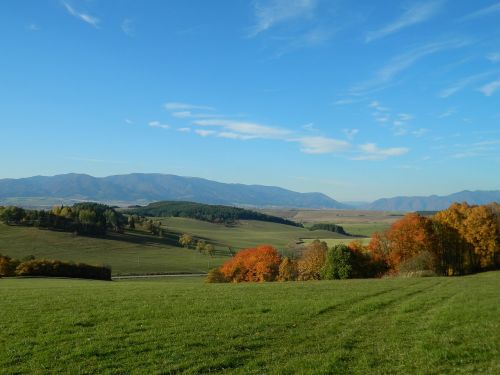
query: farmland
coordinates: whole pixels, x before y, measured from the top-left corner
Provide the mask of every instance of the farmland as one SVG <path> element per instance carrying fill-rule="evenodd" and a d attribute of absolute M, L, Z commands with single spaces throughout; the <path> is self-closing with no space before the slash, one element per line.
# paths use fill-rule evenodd
<path fill-rule="evenodd" d="M 181 273 L 195 273 L 206 272 L 209 267 L 220 265 L 229 255 L 228 246 L 236 250 L 264 243 L 272 245 L 281 250 L 303 238 L 342 239 L 349 241 L 353 238 L 326 231 L 313 231 L 303 228 L 280 224 L 258 221 L 241 221 L 234 225 L 217 224 L 186 218 L 154 218 L 161 221 L 167 233 L 165 239 L 132 230 L 123 234 L 111 233 L 104 237 L 76 236 L 70 233 L 45 230 L 29 227 L 0 225 L 0 253 L 18 259 L 32 255 L 38 258 L 56 259 L 70 261 L 111 265 L 113 274 Z M 216 255 L 211 257 L 193 250 L 185 249 L 178 246 L 177 239 L 181 233 L 188 233 L 197 239 L 202 239 L 215 245 Z"/>
<path fill-rule="evenodd" d="M 359 280 L 249 284 L 205 284 L 198 278 L 111 282 L 50 279 L 0 279 L 0 330 L 0 367 L 5 374 L 24 373 L 191 373 L 224 372 L 247 374 L 276 373 L 413 374 L 492 374 L 500 372 L 499 298 L 500 272 L 491 272 L 458 278 L 438 278 Z"/>

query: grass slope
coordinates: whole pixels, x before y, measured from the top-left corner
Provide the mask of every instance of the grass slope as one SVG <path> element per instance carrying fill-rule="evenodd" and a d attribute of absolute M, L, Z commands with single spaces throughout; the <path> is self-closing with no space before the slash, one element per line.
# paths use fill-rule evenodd
<path fill-rule="evenodd" d="M 344 238 L 345 236 L 325 231 L 312 231 L 302 228 L 273 223 L 254 221 L 242 221 L 237 225 L 232 227 L 184 218 L 160 218 L 170 237 L 164 239 L 132 233 L 125 235 L 110 234 L 107 238 L 95 238 L 27 227 L 0 225 L 0 253 L 19 259 L 32 254 L 38 258 L 56 259 L 94 264 L 111 264 L 113 274 L 176 273 L 187 272 L 194 273 L 207 272 L 208 268 L 219 265 L 228 258 L 223 256 L 228 254 L 228 245 L 236 249 L 251 247 L 261 244 L 270 244 L 282 250 L 288 243 L 297 241 L 303 237 L 326 238 Z M 177 246 L 176 239 L 180 233 L 187 233 L 215 244 L 218 256 L 210 258 L 193 250 L 184 249 Z"/>
<path fill-rule="evenodd" d="M 0 279 L 0 331 L 0 367 L 3 374 L 26 373 L 191 373 L 226 372 L 242 374 L 280 373 L 331 374 L 500 374 L 500 294 L 500 271 L 459 278 L 389 279 L 255 284 L 204 284 L 199 280 L 189 279 L 109 282 L 47 279 Z"/>

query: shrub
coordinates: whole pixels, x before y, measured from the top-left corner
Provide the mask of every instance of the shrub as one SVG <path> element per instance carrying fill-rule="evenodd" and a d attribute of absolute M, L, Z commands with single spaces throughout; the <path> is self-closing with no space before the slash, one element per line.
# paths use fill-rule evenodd
<path fill-rule="evenodd" d="M 347 279 L 351 277 L 353 267 L 351 263 L 352 261 L 352 257 L 350 249 L 346 245 L 342 244 L 338 244 L 327 251 L 325 262 L 323 267 L 321 271 L 321 279 Z"/>
<path fill-rule="evenodd" d="M 4 256 L 0 254 L 0 276 L 15 276 L 16 274 L 16 269 L 20 262 L 7 256 Z"/>
<path fill-rule="evenodd" d="M 234 282 L 251 281 L 274 281 L 278 275 L 278 272 L 281 259 L 276 249 L 271 246 L 266 245 L 262 245 L 255 248 L 246 249 L 239 252 L 232 258 L 223 264 L 220 270 L 227 280 Z"/>
<path fill-rule="evenodd" d="M 16 270 L 16 275 L 21 276 L 37 276 L 60 277 L 81 278 L 88 279 L 111 280 L 111 268 L 106 266 L 94 266 L 81 263 L 77 264 L 59 261 L 57 260 L 32 260 L 18 264 Z"/>
<path fill-rule="evenodd" d="M 308 245 L 306 249 L 299 260 L 297 264 L 298 272 L 298 280 L 317 280 L 321 279 L 321 271 L 325 262 L 325 258 L 327 250 L 327 243 L 316 240 Z"/>
<path fill-rule="evenodd" d="M 288 257 L 284 257 L 279 267 L 278 281 L 292 281 L 296 280 L 298 275 L 297 264 L 296 262 L 292 260 Z"/>
<path fill-rule="evenodd" d="M 211 283 L 223 283 L 228 281 L 225 276 L 218 268 L 213 268 L 215 269 L 212 269 L 208 272 L 206 282 Z"/>

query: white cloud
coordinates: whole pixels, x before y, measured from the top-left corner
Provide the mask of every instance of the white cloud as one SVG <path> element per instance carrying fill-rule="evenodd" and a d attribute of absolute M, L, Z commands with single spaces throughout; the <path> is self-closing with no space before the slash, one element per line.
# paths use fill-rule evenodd
<path fill-rule="evenodd" d="M 497 3 L 492 5 L 478 10 L 477 11 L 463 17 L 458 20 L 460 21 L 466 21 L 490 15 L 497 12 L 500 12 L 500 2 Z"/>
<path fill-rule="evenodd" d="M 431 1 L 424 3 L 418 3 L 414 5 L 401 15 L 398 19 L 382 28 L 378 30 L 368 33 L 366 37 L 366 42 L 368 43 L 395 33 L 403 29 L 428 20 L 438 13 L 445 1 L 438 0 L 440 1 Z"/>
<path fill-rule="evenodd" d="M 253 37 L 271 28 L 277 24 L 297 19 L 312 17 L 316 4 L 316 0 L 271 0 L 264 2 L 261 0 L 257 0 L 254 4 L 256 23 L 248 36 Z"/>
<path fill-rule="evenodd" d="M 288 130 L 255 123 L 220 119 L 205 119 L 201 120 L 196 120 L 192 123 L 199 126 L 210 126 L 219 127 L 231 132 L 240 134 L 246 136 L 251 136 L 255 138 L 280 139 L 288 136 L 292 133 Z"/>
<path fill-rule="evenodd" d="M 486 56 L 486 57 L 490 62 L 495 63 L 500 62 L 500 53 L 491 53 Z"/>
<path fill-rule="evenodd" d="M 125 118 L 124 121 L 128 124 L 133 124 L 133 121 L 127 118 Z"/>
<path fill-rule="evenodd" d="M 389 108 L 381 106 L 380 102 L 378 101 L 372 101 L 369 105 L 369 107 L 374 109 L 380 112 L 385 112 L 389 111 Z"/>
<path fill-rule="evenodd" d="M 287 141 L 294 142 L 298 142 L 301 146 L 300 151 L 309 154 L 324 154 L 337 152 L 344 151 L 350 147 L 350 145 L 348 142 L 331 138 L 319 136 L 312 137 L 303 137 L 291 139 Z"/>
<path fill-rule="evenodd" d="M 201 135 L 199 136 L 206 137 L 215 134 L 216 132 L 212 130 L 195 129 L 195 133 Z"/>
<path fill-rule="evenodd" d="M 126 36 L 134 37 L 135 35 L 134 21 L 130 19 L 124 19 L 121 24 L 121 28 L 124 34 L 128 35 Z"/>
<path fill-rule="evenodd" d="M 151 121 L 147 124 L 151 127 L 166 129 L 169 129 L 170 127 L 169 125 L 165 124 L 163 124 L 159 121 Z"/>
<path fill-rule="evenodd" d="M 233 132 L 228 132 L 224 131 L 217 134 L 217 137 L 224 138 L 232 139 L 247 140 L 257 138 L 254 136 L 245 135 Z"/>
<path fill-rule="evenodd" d="M 40 30 L 39 26 L 33 23 L 29 25 L 28 25 L 27 29 L 30 31 L 38 31 Z"/>
<path fill-rule="evenodd" d="M 196 105 L 184 103 L 174 102 L 168 102 L 164 104 L 164 108 L 169 111 L 179 111 L 200 110 L 204 110 L 213 111 L 214 109 L 213 107 L 201 105 Z"/>
<path fill-rule="evenodd" d="M 378 148 L 375 143 L 367 143 L 358 147 L 363 154 L 358 156 L 352 159 L 355 160 L 382 160 L 386 159 L 390 157 L 400 156 L 405 154 L 409 152 L 409 149 L 404 147 L 398 147 L 382 149 Z"/>
<path fill-rule="evenodd" d="M 191 130 L 191 128 L 187 127 L 180 127 L 182 128 L 178 128 L 177 131 L 182 132 L 190 132 Z"/>
<path fill-rule="evenodd" d="M 75 10 L 72 6 L 65 2 L 62 2 L 62 4 L 65 8 L 69 14 L 96 28 L 99 28 L 99 24 L 100 20 L 97 18 L 86 13 L 79 12 Z"/>
<path fill-rule="evenodd" d="M 499 88 L 500 90 L 500 80 L 496 80 L 498 81 L 494 81 L 487 84 L 478 89 L 481 92 L 486 96 L 492 96 Z"/>

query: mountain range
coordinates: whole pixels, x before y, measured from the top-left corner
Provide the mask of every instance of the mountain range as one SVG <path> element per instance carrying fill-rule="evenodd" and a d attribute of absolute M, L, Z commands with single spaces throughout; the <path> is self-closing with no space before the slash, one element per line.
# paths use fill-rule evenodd
<path fill-rule="evenodd" d="M 342 203 L 322 193 L 301 193 L 274 186 L 250 185 L 231 183 L 223 183 L 195 177 L 186 177 L 167 174 L 153 174 L 137 173 L 104 177 L 94 177 L 89 175 L 72 173 L 53 176 L 38 176 L 16 179 L 0 179 L 0 204 L 8 204 L 28 202 L 37 202 L 30 205 L 41 205 L 40 201 L 48 204 L 89 200 L 108 203 L 133 204 L 143 204 L 164 200 L 187 201 L 210 204 L 232 205 L 236 206 L 315 209 L 351 209 L 355 208 L 373 210 L 406 211 L 430 211 L 444 209 L 454 202 L 467 202 L 471 204 L 485 204 L 493 202 L 500 202 L 500 190 L 492 191 L 464 191 L 445 196 L 426 196 L 383 198 L 367 204 L 358 203 L 354 205 Z"/>
<path fill-rule="evenodd" d="M 217 182 L 205 179 L 164 174 L 149 174 L 137 173 L 111 176 L 99 178 L 84 174 L 75 174 L 71 173 L 49 177 L 39 176 L 16 179 L 0 179 L 0 202 L 8 202 L 15 198 L 41 198 L 65 201 L 89 200 L 103 202 L 119 202 L 131 204 L 143 204 L 156 201 L 165 200 L 191 201 L 199 203 L 260 207 L 279 207 L 325 209 L 345 209 L 351 207 L 335 200 L 321 193 L 300 193 L 277 187 L 258 185 L 249 185 Z"/>

